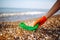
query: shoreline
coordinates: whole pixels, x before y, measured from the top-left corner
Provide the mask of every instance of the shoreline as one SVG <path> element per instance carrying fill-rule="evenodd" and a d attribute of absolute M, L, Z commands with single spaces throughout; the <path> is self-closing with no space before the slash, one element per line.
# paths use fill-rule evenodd
<path fill-rule="evenodd" d="M 60 30 L 59 32 L 60 28 L 60 15 L 55 15 L 57 16 L 53 16 L 48 19 L 41 27 L 42 28 L 39 28 L 35 31 L 28 31 L 20 28 L 18 25 L 21 21 L 9 22 L 0 22 L 0 40 L 4 40 L 2 39 L 6 40 L 11 39 L 9 40 L 14 40 L 18 38 L 20 40 L 22 40 L 24 38 L 26 40 L 30 39 L 33 40 L 35 39 L 40 40 L 38 39 L 43 40 L 43 39 L 46 40 L 44 39 L 48 40 L 46 39 L 50 40 L 48 39 L 52 40 L 59 39 L 60 35 L 59 36 Z M 30 19 L 23 21 L 27 23 L 27 25 L 31 25 L 32 26 L 34 21 L 36 21 L 38 19 L 34 20 L 36 19 L 32 20 L 34 19 L 28 20 Z M 57 36 L 56 37 L 56 35 L 57 35 Z M 53 37 L 53 38 L 52 39 L 52 37 Z"/>

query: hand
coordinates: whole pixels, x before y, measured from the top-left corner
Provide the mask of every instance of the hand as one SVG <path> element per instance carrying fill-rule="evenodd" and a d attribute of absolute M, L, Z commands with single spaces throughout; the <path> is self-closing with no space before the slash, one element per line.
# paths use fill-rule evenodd
<path fill-rule="evenodd" d="M 34 23 L 34 27 L 36 24 L 39 24 L 39 29 L 40 27 L 47 19 L 47 18 L 48 17 L 44 16 L 40 18 Z"/>

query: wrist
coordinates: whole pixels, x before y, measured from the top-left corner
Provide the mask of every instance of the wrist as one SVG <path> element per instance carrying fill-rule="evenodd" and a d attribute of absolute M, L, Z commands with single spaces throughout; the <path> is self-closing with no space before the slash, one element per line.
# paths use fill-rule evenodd
<path fill-rule="evenodd" d="M 42 18 L 40 20 L 41 23 L 45 22 L 47 19 L 47 17 L 46 16 L 42 16 Z"/>
<path fill-rule="evenodd" d="M 39 24 L 40 22 L 39 29 L 41 25 L 44 24 L 47 19 L 47 17 L 46 16 L 42 16 L 42 18 L 40 18 L 40 21 Z"/>

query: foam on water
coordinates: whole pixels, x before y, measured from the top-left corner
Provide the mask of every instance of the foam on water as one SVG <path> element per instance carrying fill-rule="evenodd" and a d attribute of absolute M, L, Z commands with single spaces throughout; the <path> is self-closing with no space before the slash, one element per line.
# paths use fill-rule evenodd
<path fill-rule="evenodd" d="M 40 17 L 46 13 L 44 12 L 22 12 L 20 13 L 4 13 L 0 15 L 0 21 L 13 21 L 24 20 L 29 19 L 36 18 Z"/>
<path fill-rule="evenodd" d="M 25 15 L 33 15 L 45 13 L 46 12 L 23 12 L 19 13 L 6 13 L 0 14 L 0 17 L 5 16 L 5 17 L 8 16 L 14 16 Z"/>

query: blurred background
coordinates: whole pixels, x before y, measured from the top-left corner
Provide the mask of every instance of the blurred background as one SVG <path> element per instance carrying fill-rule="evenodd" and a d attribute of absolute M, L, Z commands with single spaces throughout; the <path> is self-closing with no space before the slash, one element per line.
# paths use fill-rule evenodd
<path fill-rule="evenodd" d="M 0 0 L 0 21 L 13 21 L 24 20 L 33 18 L 37 18 L 42 16 L 46 14 L 56 1 L 57 0 Z M 58 12 L 59 14 L 60 12 L 60 11 Z"/>

